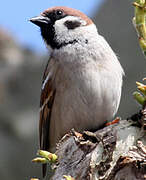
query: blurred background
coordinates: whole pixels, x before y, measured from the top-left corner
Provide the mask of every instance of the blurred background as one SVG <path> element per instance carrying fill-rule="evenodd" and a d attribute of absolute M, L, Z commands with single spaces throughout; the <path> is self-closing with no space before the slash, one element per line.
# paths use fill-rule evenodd
<path fill-rule="evenodd" d="M 131 0 L 122 1 L 122 0 L 74 0 L 49 0 L 41 1 L 29 0 L 22 1 L 14 0 L 12 1 L 6 0 L 1 2 L 0 15 L 0 179 L 5 180 L 30 179 L 30 177 L 40 177 L 40 165 L 31 164 L 31 160 L 35 155 L 39 146 L 38 145 L 39 98 L 40 94 L 41 80 L 44 68 L 48 59 L 48 53 L 41 38 L 39 29 L 28 21 L 28 19 L 39 14 L 40 12 L 49 7 L 63 5 L 81 10 L 93 19 L 98 28 L 99 33 L 104 36 L 117 54 L 123 67 L 124 67 L 126 75 L 124 79 L 122 98 L 119 110 L 117 114 L 124 119 L 137 112 L 140 109 L 133 99 L 132 94 L 136 87 L 135 82 L 136 80 L 141 81 L 145 75 L 146 63 L 138 45 L 136 34 L 132 24 L 133 9 Z"/>

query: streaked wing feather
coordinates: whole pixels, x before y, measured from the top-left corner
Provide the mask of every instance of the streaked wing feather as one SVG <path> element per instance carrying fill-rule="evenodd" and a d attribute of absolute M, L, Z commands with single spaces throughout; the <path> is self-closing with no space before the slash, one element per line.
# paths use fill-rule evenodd
<path fill-rule="evenodd" d="M 52 109 L 53 103 L 55 96 L 55 89 L 52 88 L 52 78 L 53 78 L 50 73 L 50 71 L 51 65 L 48 63 L 44 73 L 42 85 L 41 95 L 40 100 L 40 113 L 39 130 L 40 148 L 42 150 L 48 150 L 49 148 L 49 133 L 50 121 Z M 42 171 L 43 169 L 43 178 L 46 174 L 46 164 L 43 164 Z"/>

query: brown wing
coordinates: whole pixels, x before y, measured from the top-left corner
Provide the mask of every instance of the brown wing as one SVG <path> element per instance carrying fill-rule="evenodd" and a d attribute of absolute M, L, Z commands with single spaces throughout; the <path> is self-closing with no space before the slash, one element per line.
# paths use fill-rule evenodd
<path fill-rule="evenodd" d="M 40 147 L 41 150 L 48 150 L 49 148 L 49 133 L 50 121 L 52 109 L 53 103 L 55 96 L 55 89 L 53 89 L 52 80 L 53 82 L 53 74 L 51 74 L 51 68 L 52 64 L 50 59 L 46 67 L 43 78 L 41 93 L 40 102 L 40 114 L 39 129 Z M 46 174 L 46 164 L 44 164 L 43 167 L 43 178 Z"/>

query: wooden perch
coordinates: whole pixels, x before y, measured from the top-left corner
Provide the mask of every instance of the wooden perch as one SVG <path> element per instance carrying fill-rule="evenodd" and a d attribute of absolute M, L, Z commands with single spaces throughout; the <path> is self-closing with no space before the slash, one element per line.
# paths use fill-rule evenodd
<path fill-rule="evenodd" d="M 64 136 L 58 145 L 56 153 L 58 156 L 58 163 L 54 166 L 55 170 L 54 174 L 50 180 L 62 180 L 67 179 L 64 175 L 71 177 L 76 180 L 146 180 L 146 145 L 146 134 L 141 128 L 137 126 L 135 122 L 130 120 L 123 120 L 118 123 L 104 128 L 94 133 L 89 132 L 85 132 L 82 134 L 78 133 L 73 130 L 68 134 Z"/>

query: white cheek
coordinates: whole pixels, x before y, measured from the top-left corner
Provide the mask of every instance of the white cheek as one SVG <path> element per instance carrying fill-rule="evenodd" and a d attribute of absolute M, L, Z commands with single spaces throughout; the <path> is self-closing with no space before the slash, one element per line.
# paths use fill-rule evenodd
<path fill-rule="evenodd" d="M 64 42 L 73 41 L 71 40 L 78 39 L 76 40 L 80 39 L 79 35 L 81 29 L 81 32 L 85 26 L 87 23 L 87 22 L 83 20 L 78 17 L 70 16 L 68 16 L 60 20 L 57 20 L 54 25 L 56 37 L 56 40 L 59 42 Z M 69 30 L 64 24 L 67 20 L 72 21 L 80 21 L 81 25 L 82 26 L 75 29 L 71 30 L 71 29 Z"/>
<path fill-rule="evenodd" d="M 62 21 L 56 21 L 54 26 L 55 30 L 55 33 L 56 37 L 59 36 L 61 37 L 62 35 L 65 36 L 66 36 L 67 32 L 68 34 L 68 29 L 64 24 Z"/>

